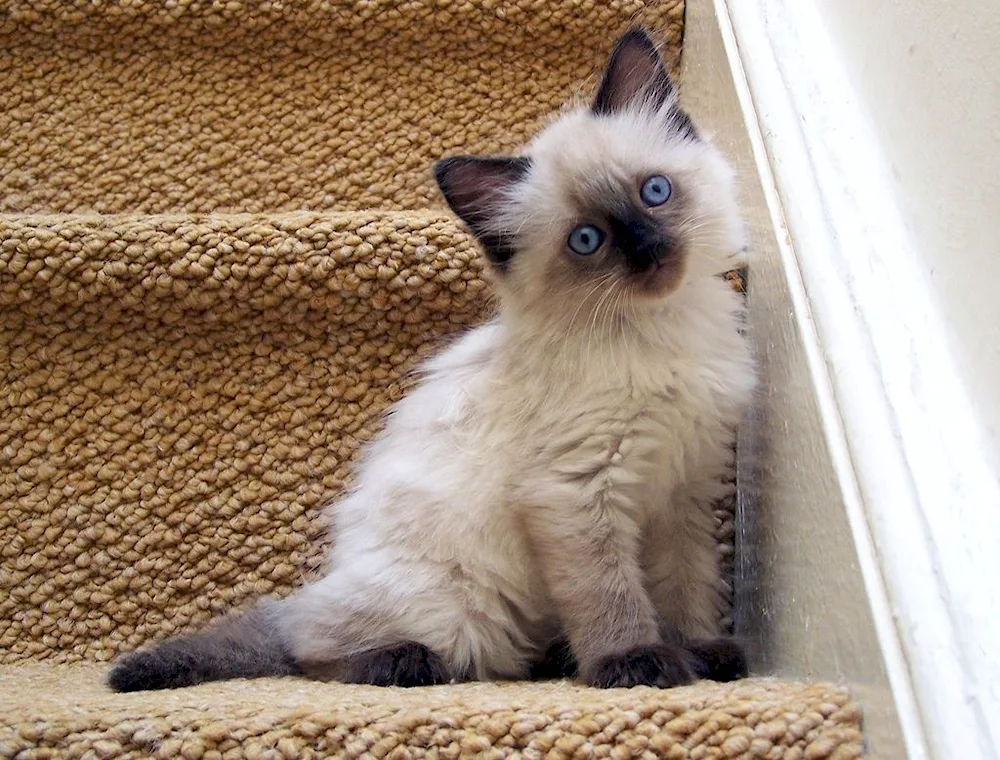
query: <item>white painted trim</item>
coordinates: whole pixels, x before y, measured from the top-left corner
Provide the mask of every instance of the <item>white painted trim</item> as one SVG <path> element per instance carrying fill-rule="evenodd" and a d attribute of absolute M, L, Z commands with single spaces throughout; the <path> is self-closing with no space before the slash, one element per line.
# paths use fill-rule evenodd
<path fill-rule="evenodd" d="M 981 504 L 1000 505 L 1000 483 L 984 454 L 982 433 L 947 347 L 939 311 L 915 264 L 916 254 L 893 190 L 887 165 L 874 132 L 849 85 L 836 51 L 811 0 L 714 0 L 793 298 L 794 317 L 801 328 L 829 445 L 834 458 L 909 756 L 985 760 L 999 757 L 1000 665 L 992 654 L 1000 643 L 1000 604 L 996 603 L 1000 568 L 996 526 Z"/>

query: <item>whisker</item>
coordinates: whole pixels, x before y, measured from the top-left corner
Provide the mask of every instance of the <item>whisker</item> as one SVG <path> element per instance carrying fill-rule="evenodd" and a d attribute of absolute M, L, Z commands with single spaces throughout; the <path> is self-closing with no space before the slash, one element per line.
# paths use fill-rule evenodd
<path fill-rule="evenodd" d="M 598 346 L 600 340 L 599 327 L 603 306 L 605 302 L 609 297 L 612 292 L 611 287 L 603 291 L 600 296 L 594 310 L 588 320 L 588 331 L 587 348 L 588 354 L 591 353 L 592 340 L 596 338 L 598 341 Z M 600 352 L 603 360 L 605 352 Z"/>
<path fill-rule="evenodd" d="M 585 297 L 581 299 L 569 320 L 570 326 L 574 323 L 580 311 L 586 303 L 593 295 L 600 288 L 614 275 L 611 272 L 596 276 L 591 280 L 584 284 L 583 288 L 589 284 L 594 283 L 592 287 Z"/>

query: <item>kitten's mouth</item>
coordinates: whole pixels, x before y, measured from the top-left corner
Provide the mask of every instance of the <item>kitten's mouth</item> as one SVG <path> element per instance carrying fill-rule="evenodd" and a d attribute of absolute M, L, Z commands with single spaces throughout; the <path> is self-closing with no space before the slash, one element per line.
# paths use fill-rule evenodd
<path fill-rule="evenodd" d="M 684 256 L 673 254 L 651 263 L 646 269 L 640 272 L 632 272 L 630 279 L 632 284 L 633 292 L 640 296 L 652 298 L 662 297 L 671 293 L 680 285 L 684 275 Z"/>

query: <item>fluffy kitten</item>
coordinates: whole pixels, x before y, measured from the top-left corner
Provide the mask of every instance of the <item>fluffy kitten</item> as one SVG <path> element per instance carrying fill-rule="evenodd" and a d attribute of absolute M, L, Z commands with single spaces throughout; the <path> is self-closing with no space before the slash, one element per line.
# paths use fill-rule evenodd
<path fill-rule="evenodd" d="M 435 166 L 436 178 L 449 205 L 477 236 L 490 262 L 501 306 L 495 321 L 471 331 L 423 367 L 423 382 L 397 406 L 359 463 L 354 490 L 331 506 L 335 541 L 325 575 L 283 601 L 266 600 L 199 633 L 165 641 L 120 659 L 108 679 L 117 690 L 165 688 L 224 678 L 292 674 L 349 682 L 410 686 L 461 680 L 576 674 L 586 683 L 604 687 L 681 684 L 699 676 L 734 678 L 746 672 L 739 648 L 716 636 L 721 603 L 711 504 L 726 493 L 734 433 L 755 386 L 751 355 L 739 329 L 741 302 L 720 274 L 733 267 L 744 243 L 728 166 L 677 105 L 674 89 L 655 47 L 644 31 L 632 30 L 617 43 L 593 103 L 564 114 L 541 133 L 521 158 L 447 158 Z"/>

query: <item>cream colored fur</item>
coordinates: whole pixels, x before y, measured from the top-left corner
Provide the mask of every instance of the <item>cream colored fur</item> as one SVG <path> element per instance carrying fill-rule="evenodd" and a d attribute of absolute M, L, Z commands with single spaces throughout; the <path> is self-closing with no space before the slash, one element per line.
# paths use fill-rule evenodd
<path fill-rule="evenodd" d="M 503 217 L 518 226 L 520 250 L 497 284 L 502 306 L 497 320 L 468 334 L 426 365 L 422 384 L 393 410 L 384 432 L 360 464 L 355 491 L 332 507 L 335 543 L 328 575 L 297 596 L 285 621 L 293 655 L 303 661 L 335 660 L 362 650 L 404 640 L 418 641 L 443 657 L 453 673 L 477 678 L 520 677 L 553 637 L 566 627 L 584 675 L 597 658 L 640 645 L 716 634 L 719 583 L 710 505 L 725 493 L 734 433 L 755 387 L 752 358 L 740 330 L 741 300 L 718 274 L 733 267 L 744 246 L 728 168 L 718 152 L 706 142 L 679 139 L 660 128 L 664 114 L 638 109 L 603 118 L 581 107 L 556 121 L 530 146 L 531 174 L 511 195 Z M 659 299 L 630 293 L 626 285 L 582 279 L 565 274 L 565 232 L 582 213 L 573 200 L 582 188 L 653 173 L 667 173 L 691 210 L 682 227 L 687 249 L 686 275 L 675 291 Z"/>

